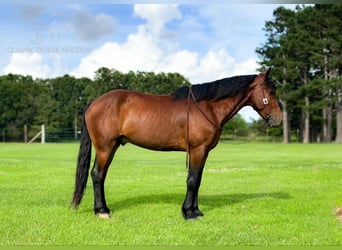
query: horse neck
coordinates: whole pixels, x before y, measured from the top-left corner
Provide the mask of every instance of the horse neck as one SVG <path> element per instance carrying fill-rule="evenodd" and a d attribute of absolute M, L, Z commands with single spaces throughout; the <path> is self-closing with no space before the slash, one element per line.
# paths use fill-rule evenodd
<path fill-rule="evenodd" d="M 212 106 L 211 110 L 212 110 L 216 119 L 219 123 L 222 128 L 226 122 L 230 119 L 243 107 L 249 104 L 248 103 L 249 96 L 245 95 L 236 95 L 238 96 L 230 97 L 226 98 L 216 102 L 212 102 L 211 104 Z"/>

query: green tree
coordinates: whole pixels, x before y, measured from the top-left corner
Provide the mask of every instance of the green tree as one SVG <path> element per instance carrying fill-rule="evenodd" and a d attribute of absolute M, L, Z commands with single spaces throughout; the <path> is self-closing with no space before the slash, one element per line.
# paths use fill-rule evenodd
<path fill-rule="evenodd" d="M 85 108 L 87 101 L 86 91 L 84 90 L 93 82 L 87 78 L 81 78 L 77 79 L 74 77 L 68 75 L 64 75 L 64 76 L 46 80 L 46 84 L 48 87 L 48 89 L 50 100 L 45 107 L 47 110 L 44 112 L 45 116 L 45 124 L 50 128 L 74 128 L 75 133 L 74 136 L 77 137 L 77 131 L 80 127 L 84 106 Z"/>
<path fill-rule="evenodd" d="M 101 67 L 95 72 L 95 76 L 94 81 L 87 85 L 85 90 L 84 91 L 85 96 L 86 94 L 87 102 L 90 102 L 89 103 L 97 97 L 111 90 L 116 89 L 128 89 L 129 87 L 129 83 L 128 79 L 132 78 L 132 74 L 130 73 L 126 75 L 117 70 L 113 69 L 109 69 L 105 67 Z M 133 78 L 135 77 L 134 75 Z"/>
<path fill-rule="evenodd" d="M 248 124 L 243 118 L 240 114 L 236 114 L 232 119 L 227 122 L 227 123 L 224 127 L 222 132 L 224 137 L 230 137 L 228 138 L 238 139 L 238 137 L 246 137 L 248 134 L 249 127 Z"/>
<path fill-rule="evenodd" d="M 338 108 L 342 101 L 342 96 L 337 84 L 332 78 L 340 78 L 341 64 L 341 5 L 316 5 L 304 7 L 298 6 L 294 12 L 281 7 L 274 11 L 274 19 L 265 23 L 267 39 L 266 43 L 256 50 L 260 57 L 261 67 L 274 66 L 272 76 L 282 85 L 278 92 L 284 115 L 284 128 L 283 133 L 285 142 L 289 142 L 291 124 L 300 129 L 302 141 L 306 143 L 317 138 L 321 138 L 325 141 L 331 141 L 332 135 L 332 117 L 335 103 L 336 105 L 337 115 L 336 124 L 341 127 L 340 133 L 342 141 L 342 108 Z"/>
<path fill-rule="evenodd" d="M 295 19 L 295 12 L 280 6 L 273 13 L 274 19 L 265 23 L 265 30 L 267 39 L 266 43 L 262 45 L 262 47 L 255 49 L 260 58 L 261 70 L 272 67 L 271 76 L 279 83 L 281 87 L 278 87 L 278 94 L 282 109 L 283 115 L 283 143 L 290 143 L 290 136 L 291 126 L 289 114 L 294 107 L 293 103 L 297 96 L 287 94 L 296 88 L 295 83 L 297 82 L 298 78 L 296 70 L 293 52 L 291 43 L 288 37 L 289 35 L 289 27 L 293 26 Z"/>
<path fill-rule="evenodd" d="M 326 141 L 332 141 L 332 118 L 334 105 L 336 110 L 336 142 L 342 142 L 342 108 L 341 84 L 339 84 L 341 77 L 342 51 L 342 39 L 341 35 L 342 31 L 342 5 L 340 4 L 329 5 L 323 4 L 317 4 L 315 7 L 316 12 L 319 13 L 317 25 L 319 48 L 315 56 L 315 58 L 318 63 L 318 73 L 320 77 L 325 80 L 325 85 L 326 86 L 324 93 L 326 102 L 324 103 L 323 110 L 323 139 Z"/>
<path fill-rule="evenodd" d="M 131 89 L 136 91 L 154 94 L 166 94 L 174 92 L 174 90 L 180 87 L 185 85 L 189 85 L 189 82 L 181 75 L 177 73 L 160 73 L 156 74 L 152 72 L 136 72 L 136 79 L 133 84 L 130 84 Z"/>
<path fill-rule="evenodd" d="M 24 125 L 26 125 L 30 128 L 34 124 L 36 116 L 42 104 L 39 97 L 41 91 L 43 91 L 43 86 L 36 86 L 31 76 L 26 76 L 9 74 L 0 77 L 0 130 L 5 131 L 7 140 L 17 140 L 21 141 L 24 139 L 23 130 Z"/>
<path fill-rule="evenodd" d="M 98 69 L 95 73 L 95 77 L 94 81 L 90 84 L 88 84 L 84 92 L 87 97 L 87 101 L 90 102 L 97 97 L 111 90 L 116 89 L 128 89 L 140 92 L 148 93 L 153 94 L 163 94 L 172 93 L 176 89 L 180 87 L 185 85 L 189 85 L 189 82 L 181 75 L 177 73 L 160 73 L 156 74 L 153 72 L 136 72 L 130 71 L 125 74 L 119 71 L 114 69 L 110 69 L 103 67 Z"/>

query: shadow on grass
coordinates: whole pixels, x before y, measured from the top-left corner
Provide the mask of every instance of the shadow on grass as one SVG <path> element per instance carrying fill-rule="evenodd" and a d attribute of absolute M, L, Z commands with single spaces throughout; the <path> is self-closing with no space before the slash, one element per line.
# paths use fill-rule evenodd
<path fill-rule="evenodd" d="M 206 195 L 199 195 L 199 201 L 200 207 L 205 206 L 207 211 L 220 207 L 228 206 L 233 204 L 240 203 L 246 200 L 255 199 L 261 199 L 265 198 L 280 199 L 280 200 L 287 199 L 291 199 L 290 195 L 284 192 L 271 192 L 267 193 L 258 193 L 236 194 L 228 194 Z M 176 204 L 181 206 L 185 197 L 185 194 L 173 193 L 168 194 L 160 194 L 152 195 L 154 194 L 132 197 L 115 202 L 109 203 L 109 208 L 114 212 L 118 210 L 125 209 L 143 204 L 150 204 L 167 203 Z"/>

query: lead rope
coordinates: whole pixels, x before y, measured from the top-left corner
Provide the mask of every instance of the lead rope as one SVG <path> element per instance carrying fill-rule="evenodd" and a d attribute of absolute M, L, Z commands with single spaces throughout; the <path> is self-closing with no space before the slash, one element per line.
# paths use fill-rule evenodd
<path fill-rule="evenodd" d="M 189 129 L 189 119 L 190 109 L 191 99 L 192 99 L 196 107 L 207 120 L 212 125 L 219 130 L 222 131 L 223 128 L 215 124 L 205 113 L 200 107 L 197 102 L 193 94 L 192 89 L 192 85 L 189 86 L 189 87 L 187 103 L 187 151 L 186 160 L 186 164 L 189 169 L 190 165 L 190 161 L 189 157 L 190 153 L 190 148 Z"/>
<path fill-rule="evenodd" d="M 215 124 L 206 114 L 200 107 L 195 98 L 191 89 L 191 86 L 189 89 L 189 93 L 191 96 L 194 102 L 194 103 L 197 108 L 201 113 L 207 120 L 210 123 L 216 128 L 221 131 L 223 130 L 223 128 Z"/>
<path fill-rule="evenodd" d="M 191 84 L 189 87 L 187 103 L 187 142 L 186 140 L 187 146 L 186 163 L 187 168 L 190 169 L 190 158 L 189 160 L 190 149 L 189 132 L 189 121 L 190 105 L 190 100 L 192 91 L 191 87 L 193 86 Z"/>

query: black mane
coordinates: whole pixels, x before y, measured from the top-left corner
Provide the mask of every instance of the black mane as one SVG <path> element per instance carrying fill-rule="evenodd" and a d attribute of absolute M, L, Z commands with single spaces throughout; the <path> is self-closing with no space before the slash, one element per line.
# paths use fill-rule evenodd
<path fill-rule="evenodd" d="M 222 79 L 211 82 L 204 83 L 191 86 L 196 101 L 207 100 L 212 100 L 217 101 L 229 97 L 235 96 L 246 91 L 247 87 L 253 82 L 257 75 L 244 75 L 240 76 L 236 76 Z M 189 87 L 184 85 L 183 87 L 177 89 L 174 93 L 173 100 L 179 100 L 184 99 L 188 97 Z"/>

